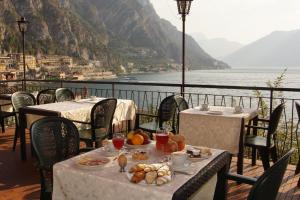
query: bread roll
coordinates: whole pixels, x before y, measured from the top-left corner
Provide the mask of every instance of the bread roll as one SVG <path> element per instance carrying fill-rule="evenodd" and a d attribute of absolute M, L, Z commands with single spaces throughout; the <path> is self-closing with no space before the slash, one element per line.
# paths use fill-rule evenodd
<path fill-rule="evenodd" d="M 157 172 L 155 171 L 151 171 L 147 173 L 146 172 L 145 179 L 147 184 L 152 184 L 155 180 L 157 177 Z"/>

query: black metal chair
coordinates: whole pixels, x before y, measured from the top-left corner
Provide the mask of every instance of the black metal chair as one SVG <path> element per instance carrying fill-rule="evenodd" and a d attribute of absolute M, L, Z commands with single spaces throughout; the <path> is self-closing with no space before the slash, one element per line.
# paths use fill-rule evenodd
<path fill-rule="evenodd" d="M 298 135 L 298 130 L 300 122 L 300 104 L 297 102 L 295 102 L 295 105 L 298 117 L 298 123 L 297 121 L 296 132 L 295 130 L 297 140 L 299 140 Z M 295 174 L 298 174 L 300 171 L 300 156 L 299 154 L 298 162 L 296 167 Z M 300 177 L 298 180 L 297 186 L 300 187 Z"/>
<path fill-rule="evenodd" d="M 13 107 L 15 112 L 16 112 L 16 129 L 14 139 L 13 147 L 13 151 L 15 151 L 17 140 L 17 139 L 19 136 L 19 124 L 20 126 L 18 114 L 20 108 L 24 107 L 29 106 L 35 105 L 36 103 L 35 97 L 30 93 L 26 92 L 14 92 L 11 98 Z"/>
<path fill-rule="evenodd" d="M 101 141 L 104 139 L 109 137 L 111 133 L 112 127 L 112 122 L 116 107 L 117 103 L 117 99 L 113 98 L 110 98 L 102 100 L 95 104 L 91 110 L 91 119 L 90 123 L 86 123 L 90 126 L 90 128 L 81 130 L 79 130 L 80 140 L 84 141 L 85 142 L 87 147 L 94 147 L 93 143 L 95 142 L 95 147 L 99 147 L 101 145 Z"/>
<path fill-rule="evenodd" d="M 258 119 L 258 121 L 261 121 L 269 124 L 268 125 L 267 127 L 263 127 L 257 126 L 246 125 L 246 127 L 257 130 L 261 129 L 262 130 L 267 131 L 267 133 L 266 137 L 254 135 L 246 135 L 244 145 L 250 147 L 257 149 L 261 157 L 263 164 L 263 166 L 265 170 L 269 168 L 270 167 L 269 160 L 269 153 L 271 153 L 271 157 L 274 163 L 275 162 L 277 161 L 276 138 L 276 132 L 284 107 L 284 103 L 281 103 L 281 104 L 277 106 L 273 112 L 271 114 L 269 119 Z M 253 157 L 252 157 L 252 159 L 257 159 Z"/>
<path fill-rule="evenodd" d="M 257 179 L 243 176 L 242 175 L 234 174 L 228 174 L 227 179 L 236 181 L 240 183 L 244 183 L 248 184 L 253 185 L 253 186 L 250 191 L 249 195 L 247 199 L 250 200 L 275 200 L 276 198 L 287 167 L 290 158 L 293 152 L 293 150 L 291 150 L 287 153 L 281 158 L 272 166 L 267 170 L 264 173 L 264 174 Z"/>
<path fill-rule="evenodd" d="M 56 90 L 54 89 L 47 89 L 40 91 L 37 96 L 37 103 L 38 105 L 43 104 L 54 103 L 56 100 L 56 92 L 55 94 Z"/>
<path fill-rule="evenodd" d="M 179 95 L 175 95 L 174 97 L 176 102 L 178 111 L 180 112 L 189 108 L 188 102 L 181 96 Z"/>
<path fill-rule="evenodd" d="M 176 117 L 177 115 L 176 128 L 176 133 L 180 132 L 179 131 L 179 114 L 180 112 L 189 108 L 188 102 L 181 96 L 180 95 L 176 95 L 174 96 L 176 103 L 177 107 L 177 111 L 175 112 L 177 112 Z"/>
<path fill-rule="evenodd" d="M 58 88 L 58 90 L 57 88 L 55 92 L 56 100 L 57 102 L 70 101 L 75 99 L 74 93 L 69 89 L 67 88 Z"/>
<path fill-rule="evenodd" d="M 171 126 L 172 132 L 176 132 L 175 122 L 176 118 L 176 114 L 177 104 L 175 100 L 174 95 L 171 95 L 162 100 L 158 110 L 158 114 L 157 115 L 151 114 L 137 113 L 136 116 L 136 128 L 144 130 L 148 132 L 153 133 L 159 128 L 164 128 L 165 123 L 172 123 L 170 124 Z M 153 121 L 145 123 L 140 123 L 141 117 L 142 116 L 149 118 L 154 119 Z"/>
<path fill-rule="evenodd" d="M 32 124 L 30 129 L 31 135 L 31 139 L 34 150 L 38 160 L 38 165 L 40 173 L 40 178 L 41 188 L 40 199 L 50 200 L 52 196 L 53 182 L 53 165 L 56 163 L 64 160 L 70 158 L 79 154 L 79 136 L 78 131 L 75 125 L 69 120 L 64 118 L 58 117 L 47 117 L 38 120 Z"/>
<path fill-rule="evenodd" d="M 11 103 L 7 103 L 9 104 L 1 104 L 0 107 L 0 124 L 1 122 L 2 133 L 5 133 L 5 119 L 11 117 L 15 117 L 15 112 L 3 111 L 2 108 L 4 106 L 11 106 Z"/>

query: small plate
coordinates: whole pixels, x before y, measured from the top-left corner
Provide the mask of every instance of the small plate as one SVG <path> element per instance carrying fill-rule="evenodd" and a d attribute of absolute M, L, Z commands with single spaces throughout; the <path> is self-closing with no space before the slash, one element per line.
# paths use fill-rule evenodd
<path fill-rule="evenodd" d="M 242 111 L 237 111 L 239 112 L 235 111 L 234 110 L 233 114 L 240 114 L 244 112 Z"/>
<path fill-rule="evenodd" d="M 206 154 L 201 154 L 201 157 L 189 157 L 189 155 L 187 159 L 193 162 L 195 162 L 207 159 L 212 155 Z"/>
<path fill-rule="evenodd" d="M 191 167 L 191 161 L 187 160 L 187 162 L 182 166 L 176 166 L 172 165 L 170 166 L 172 170 L 172 171 L 180 173 L 182 173 L 190 175 L 194 174 L 194 172 L 191 168 L 190 165 Z"/>
<path fill-rule="evenodd" d="M 207 114 L 216 115 L 223 115 L 223 112 L 221 111 L 208 111 Z"/>
<path fill-rule="evenodd" d="M 200 111 L 209 111 L 209 108 L 206 109 L 200 108 Z"/>
<path fill-rule="evenodd" d="M 98 169 L 102 168 L 102 167 L 110 162 L 110 159 L 105 157 L 99 156 L 82 156 L 74 160 L 76 165 L 77 166 L 82 169 Z"/>

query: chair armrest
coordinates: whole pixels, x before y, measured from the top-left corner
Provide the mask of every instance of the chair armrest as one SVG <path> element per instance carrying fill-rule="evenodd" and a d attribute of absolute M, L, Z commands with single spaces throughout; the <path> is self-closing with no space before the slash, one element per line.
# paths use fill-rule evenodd
<path fill-rule="evenodd" d="M 245 127 L 250 128 L 260 129 L 264 130 L 268 130 L 268 128 L 266 127 L 255 126 L 249 125 L 245 125 Z"/>
<path fill-rule="evenodd" d="M 248 184 L 250 185 L 254 185 L 256 183 L 257 179 L 249 177 L 244 176 L 237 174 L 228 173 L 226 176 L 226 177 L 228 180 L 232 180 L 238 182 Z"/>
<path fill-rule="evenodd" d="M 270 120 L 266 118 L 259 118 L 256 120 L 260 121 L 265 122 L 270 122 Z"/>
<path fill-rule="evenodd" d="M 11 103 L 7 103 L 5 104 L 1 104 L 0 107 L 3 106 L 13 105 Z"/>
<path fill-rule="evenodd" d="M 74 123 L 78 123 L 85 124 L 89 124 L 90 126 L 91 122 L 87 122 L 74 120 L 70 120 Z"/>

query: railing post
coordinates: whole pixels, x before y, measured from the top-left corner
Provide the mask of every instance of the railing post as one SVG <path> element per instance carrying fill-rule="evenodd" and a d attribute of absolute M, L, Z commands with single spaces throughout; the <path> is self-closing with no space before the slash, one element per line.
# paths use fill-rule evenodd
<path fill-rule="evenodd" d="M 112 97 L 115 97 L 115 85 L 116 84 L 112 83 Z"/>
<path fill-rule="evenodd" d="M 60 79 L 60 87 L 63 88 L 63 81 L 64 80 Z"/>
<path fill-rule="evenodd" d="M 273 88 L 271 88 L 270 93 L 270 111 L 269 115 L 271 115 L 273 108 L 273 91 L 274 93 Z"/>
<path fill-rule="evenodd" d="M 184 93 L 184 87 L 186 87 L 182 84 L 180 88 L 181 90 L 181 95 L 184 99 L 185 93 L 184 95 L 185 91 Z"/>

